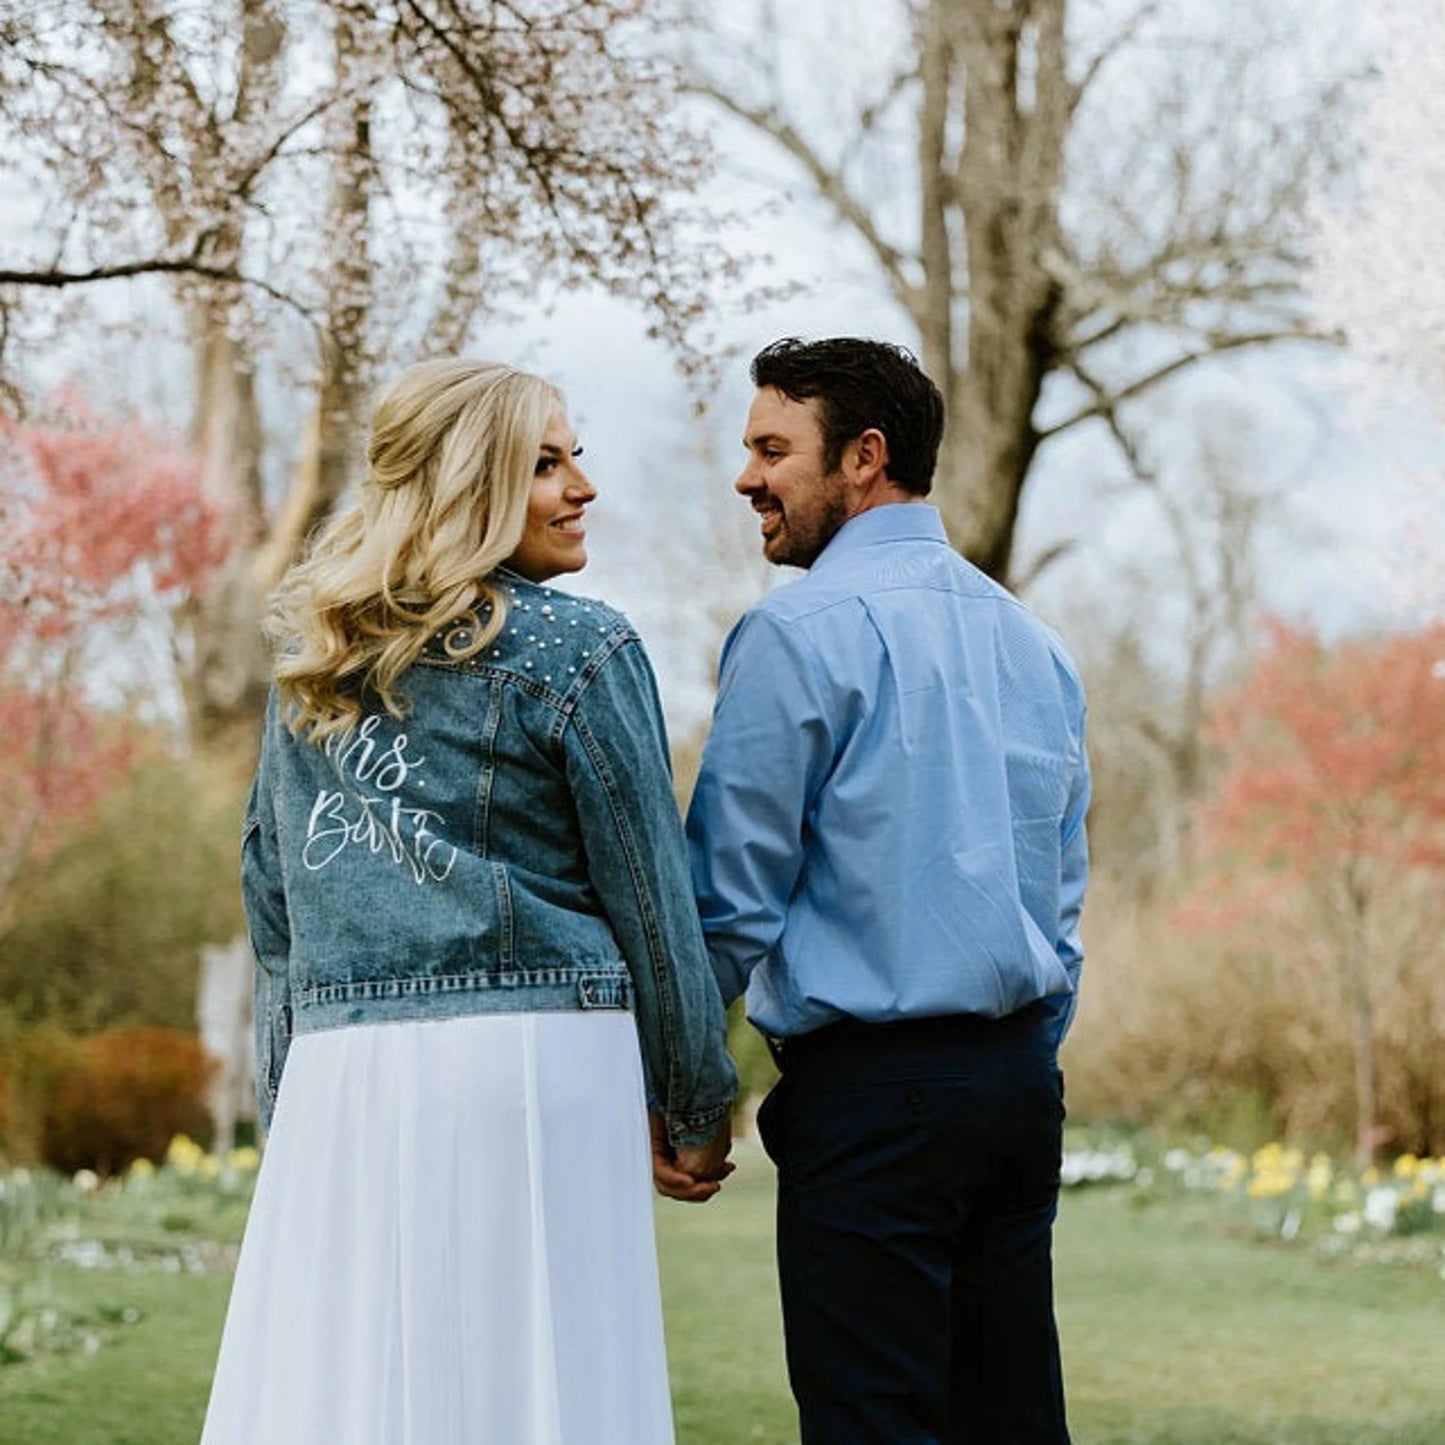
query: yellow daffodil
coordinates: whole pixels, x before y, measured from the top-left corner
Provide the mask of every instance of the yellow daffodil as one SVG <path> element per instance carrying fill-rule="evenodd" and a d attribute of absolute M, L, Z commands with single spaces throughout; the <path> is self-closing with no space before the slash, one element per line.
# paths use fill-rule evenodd
<path fill-rule="evenodd" d="M 1291 1172 L 1276 1168 L 1257 1172 L 1247 1187 L 1246 1194 L 1251 1198 L 1274 1198 L 1289 1193 L 1295 1185 L 1297 1176 Z"/>
<path fill-rule="evenodd" d="M 166 1163 L 178 1173 L 188 1176 L 196 1173 L 202 1159 L 206 1157 L 204 1149 L 186 1135 L 177 1135 L 172 1140 L 166 1152 Z"/>
<path fill-rule="evenodd" d="M 1276 1167 L 1282 1160 L 1284 1152 L 1283 1146 L 1277 1142 L 1270 1142 L 1257 1149 L 1250 1160 L 1251 1164 L 1256 1173 L 1262 1172 Z"/>

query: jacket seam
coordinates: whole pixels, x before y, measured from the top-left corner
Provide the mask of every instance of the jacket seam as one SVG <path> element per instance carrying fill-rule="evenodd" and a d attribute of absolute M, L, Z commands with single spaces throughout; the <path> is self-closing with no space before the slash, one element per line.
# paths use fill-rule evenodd
<path fill-rule="evenodd" d="M 511 889 L 510 877 L 504 864 L 494 860 L 489 860 L 497 901 L 499 925 L 499 964 L 502 972 L 512 972 L 515 967 L 515 912 Z"/>
<path fill-rule="evenodd" d="M 565 732 L 567 724 L 574 719 L 583 696 L 587 689 L 600 673 L 605 664 L 626 644 L 641 641 L 635 631 L 628 625 L 618 625 L 609 635 L 601 640 L 597 647 L 588 650 L 585 662 L 574 681 L 563 698 L 553 727 L 553 742 L 560 742 Z"/>
<path fill-rule="evenodd" d="M 596 745 L 595 738 L 580 715 L 574 715 L 572 721 L 589 759 L 598 775 L 619 837 L 642 923 L 661 1027 L 664 1055 L 669 1060 L 665 1104 L 672 1107 L 680 1089 L 680 1082 L 675 1021 L 666 985 L 666 958 L 662 947 L 661 930 L 652 908 L 638 861 L 635 843 L 625 814 L 619 806 L 614 779 L 603 752 Z"/>
<path fill-rule="evenodd" d="M 500 678 L 493 678 L 488 689 L 489 700 L 488 715 L 483 728 L 481 740 L 481 764 L 474 820 L 474 836 L 477 853 L 482 857 L 489 857 L 490 802 L 495 774 L 495 746 L 501 718 L 501 692 L 503 684 Z"/>

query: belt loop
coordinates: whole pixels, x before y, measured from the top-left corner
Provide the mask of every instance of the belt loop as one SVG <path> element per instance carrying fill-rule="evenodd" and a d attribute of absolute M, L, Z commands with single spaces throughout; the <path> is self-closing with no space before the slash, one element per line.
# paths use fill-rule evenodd
<path fill-rule="evenodd" d="M 775 1065 L 780 1073 L 784 1071 L 785 1039 L 764 1033 L 763 1037 Z"/>

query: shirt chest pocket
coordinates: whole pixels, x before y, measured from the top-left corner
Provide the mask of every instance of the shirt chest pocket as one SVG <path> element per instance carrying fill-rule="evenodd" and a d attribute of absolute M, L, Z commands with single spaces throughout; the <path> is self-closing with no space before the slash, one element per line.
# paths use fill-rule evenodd
<path fill-rule="evenodd" d="M 1010 749 L 1006 756 L 1010 812 L 1015 823 L 1025 822 L 1050 824 L 1057 830 L 1065 813 L 1069 796 L 1071 765 L 1067 757 L 1041 749 Z"/>

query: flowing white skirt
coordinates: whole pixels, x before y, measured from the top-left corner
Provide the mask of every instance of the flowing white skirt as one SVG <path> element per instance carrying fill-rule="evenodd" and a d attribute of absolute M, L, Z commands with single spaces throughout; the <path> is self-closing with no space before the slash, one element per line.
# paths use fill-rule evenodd
<path fill-rule="evenodd" d="M 636 1027 L 627 1012 L 486 1014 L 450 1020 L 356 1026 L 303 1035 L 291 1047 L 233 1287 L 201 1445 L 670 1445 L 673 1439 L 654 1239 L 644 1095 Z"/>

